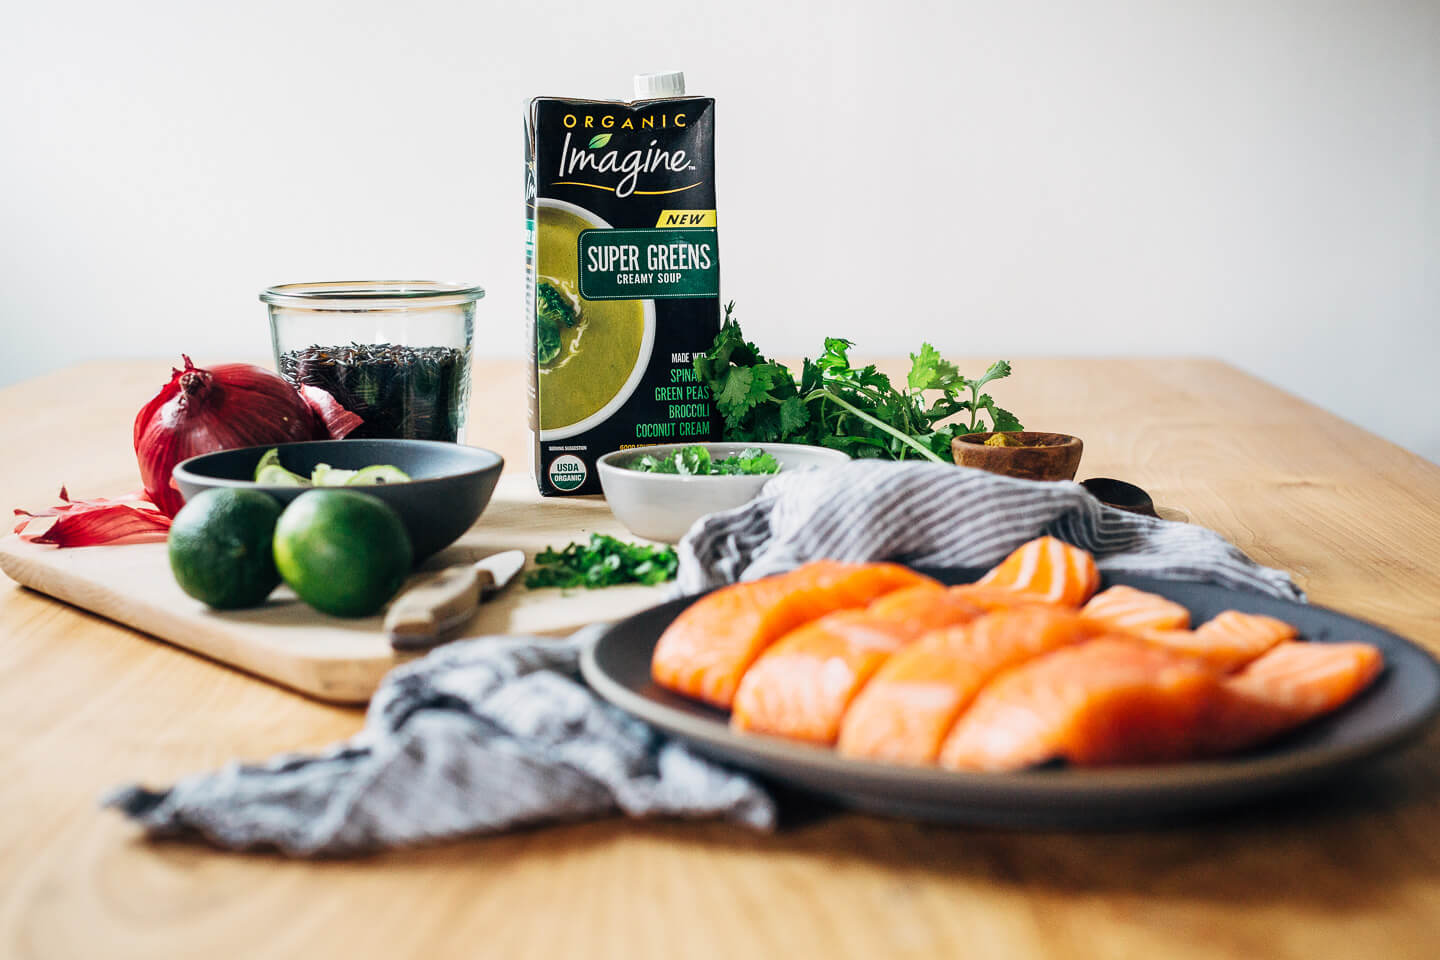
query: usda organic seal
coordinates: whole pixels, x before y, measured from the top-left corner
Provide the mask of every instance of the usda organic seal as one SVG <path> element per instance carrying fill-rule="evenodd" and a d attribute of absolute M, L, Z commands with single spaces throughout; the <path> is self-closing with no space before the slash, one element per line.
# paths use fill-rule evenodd
<path fill-rule="evenodd" d="M 548 473 L 550 483 L 558 490 L 562 492 L 573 491 L 585 482 L 587 475 L 586 467 L 583 461 L 575 456 L 566 454 L 556 458 L 551 462 Z"/>

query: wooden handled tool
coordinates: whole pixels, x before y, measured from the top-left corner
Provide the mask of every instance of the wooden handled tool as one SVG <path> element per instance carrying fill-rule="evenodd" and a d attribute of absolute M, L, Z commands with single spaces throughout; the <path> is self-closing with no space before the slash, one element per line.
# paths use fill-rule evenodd
<path fill-rule="evenodd" d="M 507 585 L 524 566 L 525 554 L 518 549 L 492 555 L 478 562 L 448 567 L 436 576 L 405 591 L 392 603 L 385 617 L 384 628 L 395 650 L 415 650 L 428 648 L 442 642 L 447 634 L 467 622 L 482 602 Z"/>

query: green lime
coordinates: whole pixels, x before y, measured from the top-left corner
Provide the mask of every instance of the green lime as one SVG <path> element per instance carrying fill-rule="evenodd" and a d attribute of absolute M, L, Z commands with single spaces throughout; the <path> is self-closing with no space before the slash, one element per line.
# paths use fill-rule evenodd
<path fill-rule="evenodd" d="M 175 517 L 168 536 L 168 552 L 172 571 L 183 592 L 217 609 L 237 609 L 261 604 L 280 581 L 272 553 L 272 539 L 281 511 L 279 504 L 267 494 L 247 489 L 215 488 L 204 491 L 191 498 Z"/>
<path fill-rule="evenodd" d="M 411 569 L 413 555 L 410 541 L 398 513 L 373 495 L 351 490 L 317 489 L 300 494 L 284 511 L 274 531 L 274 557 L 280 574 L 302 600 L 318 610 L 337 616 L 364 616 L 377 612 L 400 588 Z"/>

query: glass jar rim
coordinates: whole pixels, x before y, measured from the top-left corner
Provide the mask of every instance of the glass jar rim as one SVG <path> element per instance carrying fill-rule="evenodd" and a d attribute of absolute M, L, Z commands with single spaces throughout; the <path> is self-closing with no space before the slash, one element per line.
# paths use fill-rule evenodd
<path fill-rule="evenodd" d="M 383 308 L 437 307 L 474 303 L 485 296 L 482 286 L 434 281 L 331 281 L 280 284 L 268 287 L 259 294 L 259 299 L 269 305 L 318 310 L 350 311 Z"/>

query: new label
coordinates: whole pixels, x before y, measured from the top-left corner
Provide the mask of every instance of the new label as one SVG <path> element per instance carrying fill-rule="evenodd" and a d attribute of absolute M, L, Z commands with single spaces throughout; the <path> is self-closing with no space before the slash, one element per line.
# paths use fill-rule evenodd
<path fill-rule="evenodd" d="M 558 491 L 567 492 L 574 490 L 583 484 L 587 476 L 587 472 L 584 462 L 577 457 L 568 454 L 558 457 L 549 465 L 548 476 L 550 482 Z"/>

